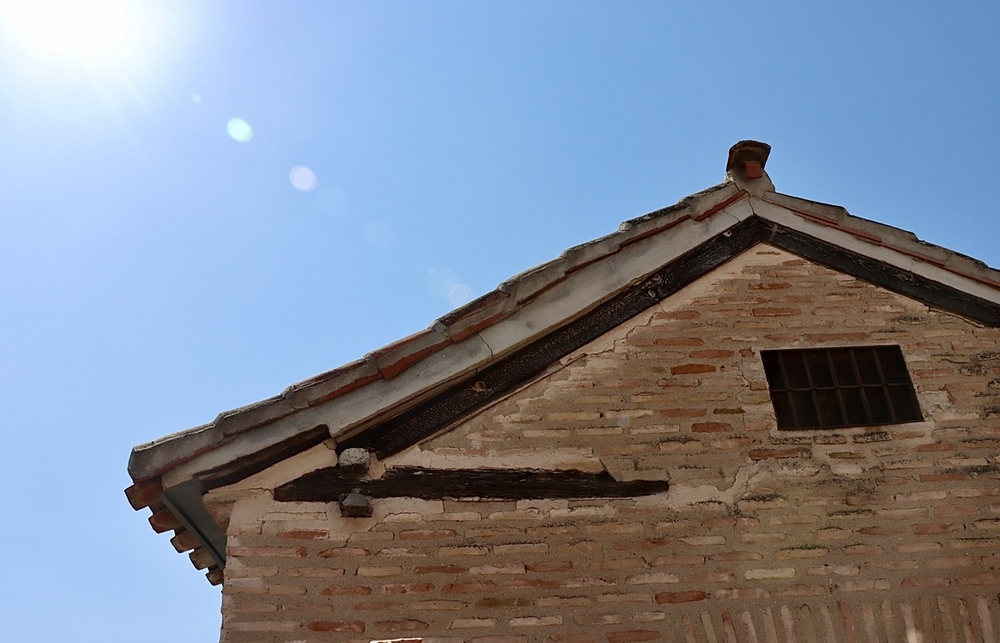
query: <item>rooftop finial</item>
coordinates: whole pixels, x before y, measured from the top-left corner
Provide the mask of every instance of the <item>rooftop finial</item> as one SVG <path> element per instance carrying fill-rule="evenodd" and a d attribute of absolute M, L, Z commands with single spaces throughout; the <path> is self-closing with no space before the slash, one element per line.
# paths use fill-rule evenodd
<path fill-rule="evenodd" d="M 766 143 L 750 140 L 743 140 L 730 147 L 726 170 L 727 179 L 734 181 L 740 188 L 755 193 L 773 190 L 774 187 L 764 169 L 771 147 Z"/>

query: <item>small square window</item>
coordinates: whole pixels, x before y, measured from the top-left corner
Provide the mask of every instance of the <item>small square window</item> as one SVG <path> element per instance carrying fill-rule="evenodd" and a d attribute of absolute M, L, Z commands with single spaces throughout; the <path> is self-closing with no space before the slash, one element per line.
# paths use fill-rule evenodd
<path fill-rule="evenodd" d="M 904 423 L 922 421 L 923 417 L 899 346 L 875 346 L 797 350 L 774 350 L 761 352 L 771 398 L 775 411 L 779 429 L 817 429 Z"/>

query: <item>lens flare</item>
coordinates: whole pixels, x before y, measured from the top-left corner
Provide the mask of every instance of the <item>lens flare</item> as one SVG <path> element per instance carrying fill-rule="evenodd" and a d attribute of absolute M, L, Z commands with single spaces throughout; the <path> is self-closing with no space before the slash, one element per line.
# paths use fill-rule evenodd
<path fill-rule="evenodd" d="M 317 185 L 317 178 L 313 170 L 305 166 L 299 165 L 291 169 L 289 175 L 289 179 L 292 185 L 297 189 L 305 192 L 312 191 Z"/>
<path fill-rule="evenodd" d="M 241 118 L 232 118 L 227 122 L 226 129 L 229 135 L 236 141 L 245 143 L 250 141 L 254 135 L 251 126 L 246 121 Z"/>
<path fill-rule="evenodd" d="M 448 302 L 454 307 L 458 307 L 467 303 L 473 299 L 473 293 L 471 287 L 465 284 L 460 283 L 451 287 L 448 292 Z"/>

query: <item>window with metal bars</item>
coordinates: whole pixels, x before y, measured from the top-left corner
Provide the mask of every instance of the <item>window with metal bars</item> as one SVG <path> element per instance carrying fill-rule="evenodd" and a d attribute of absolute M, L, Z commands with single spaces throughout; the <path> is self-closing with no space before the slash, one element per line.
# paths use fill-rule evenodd
<path fill-rule="evenodd" d="M 903 423 L 923 421 L 914 389 L 899 346 L 876 346 L 795 350 L 773 350 L 761 352 L 762 358 L 779 429 L 816 429 Z"/>

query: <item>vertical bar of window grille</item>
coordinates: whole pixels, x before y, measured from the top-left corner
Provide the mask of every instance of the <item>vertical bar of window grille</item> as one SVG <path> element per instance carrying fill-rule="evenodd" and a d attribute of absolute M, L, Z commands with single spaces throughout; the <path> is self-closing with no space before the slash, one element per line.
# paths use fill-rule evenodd
<path fill-rule="evenodd" d="M 861 374 L 860 369 L 857 363 L 855 349 L 850 347 L 848 350 L 852 367 L 855 373 L 859 389 L 860 397 L 865 415 L 865 424 L 872 425 L 872 416 L 864 390 L 864 380 Z"/>
<path fill-rule="evenodd" d="M 888 390 L 887 379 L 884 372 L 878 350 L 875 347 L 868 349 L 871 350 L 881 384 L 881 391 L 886 403 L 887 408 L 889 409 L 890 419 L 893 424 L 898 422 L 893 402 Z"/>
<path fill-rule="evenodd" d="M 806 351 L 796 351 L 802 366 L 805 376 L 810 398 L 812 402 L 813 411 L 816 418 L 816 427 L 822 426 L 820 411 L 819 400 L 817 396 L 817 392 L 816 385 L 812 377 L 809 366 L 809 362 L 806 358 Z"/>
<path fill-rule="evenodd" d="M 778 358 L 778 362 L 786 388 L 786 394 L 793 420 L 793 428 L 800 428 L 801 426 L 795 406 L 794 398 L 791 393 L 792 388 L 792 384 L 789 379 L 784 359 L 787 353 L 785 352 L 778 352 L 776 354 Z"/>
<path fill-rule="evenodd" d="M 849 421 L 846 405 L 843 399 L 842 389 L 833 360 L 832 351 L 824 348 L 824 352 L 833 383 L 841 414 L 841 420 L 838 426 L 846 426 Z"/>

